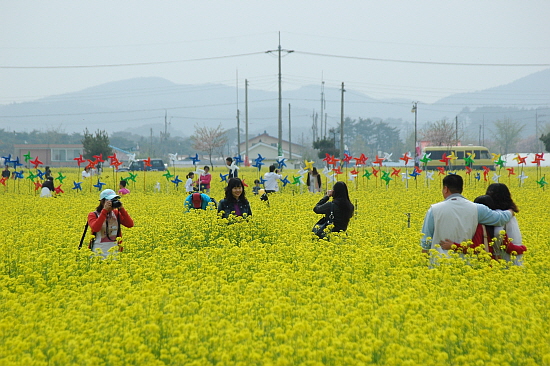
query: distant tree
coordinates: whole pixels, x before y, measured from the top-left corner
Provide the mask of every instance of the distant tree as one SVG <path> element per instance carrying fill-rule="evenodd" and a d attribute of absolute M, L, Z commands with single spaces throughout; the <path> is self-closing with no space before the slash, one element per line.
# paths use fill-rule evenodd
<path fill-rule="evenodd" d="M 195 124 L 195 132 L 191 139 L 193 143 L 193 148 L 202 152 L 206 153 L 209 157 L 210 165 L 213 171 L 212 155 L 217 151 L 219 153 L 219 149 L 225 145 L 227 141 L 227 136 L 220 123 L 217 128 L 205 127 L 200 127 Z"/>
<path fill-rule="evenodd" d="M 429 141 L 430 145 L 435 146 L 446 146 L 457 145 L 456 136 L 457 136 L 455 123 L 450 122 L 446 120 L 441 120 L 434 122 L 428 122 L 422 130 L 421 128 L 419 135 L 421 140 L 425 141 Z M 460 135 L 459 138 L 460 141 Z"/>
<path fill-rule="evenodd" d="M 318 153 L 318 157 L 321 158 L 325 158 L 326 154 L 338 156 L 339 154 L 339 149 L 336 148 L 334 139 L 332 138 L 324 138 L 313 142 L 313 148 L 317 150 L 319 150 Z M 332 129 L 331 132 L 332 134 Z"/>
<path fill-rule="evenodd" d="M 83 157 L 87 159 L 93 159 L 93 156 L 102 154 L 104 158 L 112 154 L 112 149 L 109 147 L 110 143 L 108 135 L 105 130 L 98 130 L 93 134 L 86 129 L 84 132 L 84 136 L 81 141 L 84 149 Z"/>
<path fill-rule="evenodd" d="M 541 141 L 543 142 L 545 149 L 548 152 L 550 152 L 550 133 L 545 134 L 541 135 L 540 140 Z"/>
<path fill-rule="evenodd" d="M 495 121 L 494 126 L 493 136 L 495 141 L 500 148 L 500 153 L 505 154 L 512 152 L 516 149 L 516 145 L 521 139 L 521 131 L 525 128 L 525 124 L 520 124 L 508 118 L 503 119 Z"/>

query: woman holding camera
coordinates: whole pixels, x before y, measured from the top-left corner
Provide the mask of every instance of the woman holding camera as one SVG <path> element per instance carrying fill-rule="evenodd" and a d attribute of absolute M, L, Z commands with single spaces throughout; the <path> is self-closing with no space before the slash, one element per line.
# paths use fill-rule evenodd
<path fill-rule="evenodd" d="M 122 251 L 121 240 L 116 239 L 122 237 L 121 229 L 121 225 L 129 228 L 133 227 L 134 223 L 132 219 L 118 199 L 120 197 L 111 189 L 106 189 L 100 193 L 100 203 L 94 212 L 88 213 L 88 223 L 95 237 L 90 244 L 91 251 L 101 250 L 101 255 L 104 259 L 109 255 L 108 251 L 113 247 L 118 246 L 118 251 Z"/>
<path fill-rule="evenodd" d="M 332 216 L 331 220 L 333 225 L 332 232 L 346 231 L 350 220 L 353 216 L 354 212 L 354 207 L 349 198 L 347 185 L 343 182 L 336 182 L 334 185 L 332 190 L 328 190 L 325 196 L 317 203 L 313 209 L 314 212 L 318 214 L 324 214 L 327 219 Z M 332 202 L 329 202 L 330 197 L 332 197 Z"/>

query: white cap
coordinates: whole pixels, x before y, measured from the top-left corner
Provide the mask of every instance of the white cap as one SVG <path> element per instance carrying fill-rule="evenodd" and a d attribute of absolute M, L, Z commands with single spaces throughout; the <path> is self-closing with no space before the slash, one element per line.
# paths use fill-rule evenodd
<path fill-rule="evenodd" d="M 100 194 L 100 200 L 104 199 L 109 200 L 113 199 L 114 198 L 121 198 L 111 189 L 105 189 L 107 190 L 103 190 Z"/>

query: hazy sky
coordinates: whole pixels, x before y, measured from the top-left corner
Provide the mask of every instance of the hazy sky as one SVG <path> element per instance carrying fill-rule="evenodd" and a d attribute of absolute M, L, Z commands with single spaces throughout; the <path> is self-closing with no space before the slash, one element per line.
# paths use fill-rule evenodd
<path fill-rule="evenodd" d="M 484 89 L 504 84 L 548 67 L 510 66 L 505 67 L 425 64 L 370 60 L 375 59 L 445 63 L 486 64 L 550 64 L 550 1 L 466 1 L 462 0 L 412 1 L 321 0 L 235 1 L 220 0 L 190 1 L 143 0 L 139 1 L 52 1 L 0 0 L 0 104 L 31 100 L 46 96 L 79 90 L 107 82 L 143 76 L 158 76 L 180 84 L 220 83 L 235 85 L 237 68 L 240 86 L 248 79 L 251 89 L 277 90 L 277 58 L 264 52 L 277 49 L 280 30 L 282 48 L 296 51 L 282 59 L 283 87 L 291 90 L 308 84 L 320 84 L 322 79 L 332 88 L 342 84 L 376 98 L 396 97 L 431 102 L 450 94 Z M 325 57 L 307 53 L 325 54 L 341 57 Z M 127 66 L 84 67 L 123 64 Z M 220 58 L 245 54 L 253 55 Z"/>

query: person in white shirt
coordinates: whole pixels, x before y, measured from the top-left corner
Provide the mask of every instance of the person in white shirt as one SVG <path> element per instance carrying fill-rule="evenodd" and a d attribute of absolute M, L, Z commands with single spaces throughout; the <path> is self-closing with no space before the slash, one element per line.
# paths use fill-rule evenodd
<path fill-rule="evenodd" d="M 264 185 L 266 194 L 267 193 L 272 193 L 277 192 L 279 191 L 278 182 L 279 179 L 282 179 L 282 175 L 278 174 L 278 170 L 276 169 L 275 165 L 271 165 L 269 168 L 270 171 L 264 174 L 264 179 L 265 181 Z"/>
<path fill-rule="evenodd" d="M 195 191 L 193 179 L 194 177 L 194 172 L 189 172 L 186 177 L 187 179 L 185 186 L 186 192 L 191 193 Z"/>
<path fill-rule="evenodd" d="M 86 167 L 82 172 L 81 174 L 83 179 L 85 179 L 91 177 L 91 173 L 89 172 L 90 168 Z"/>

